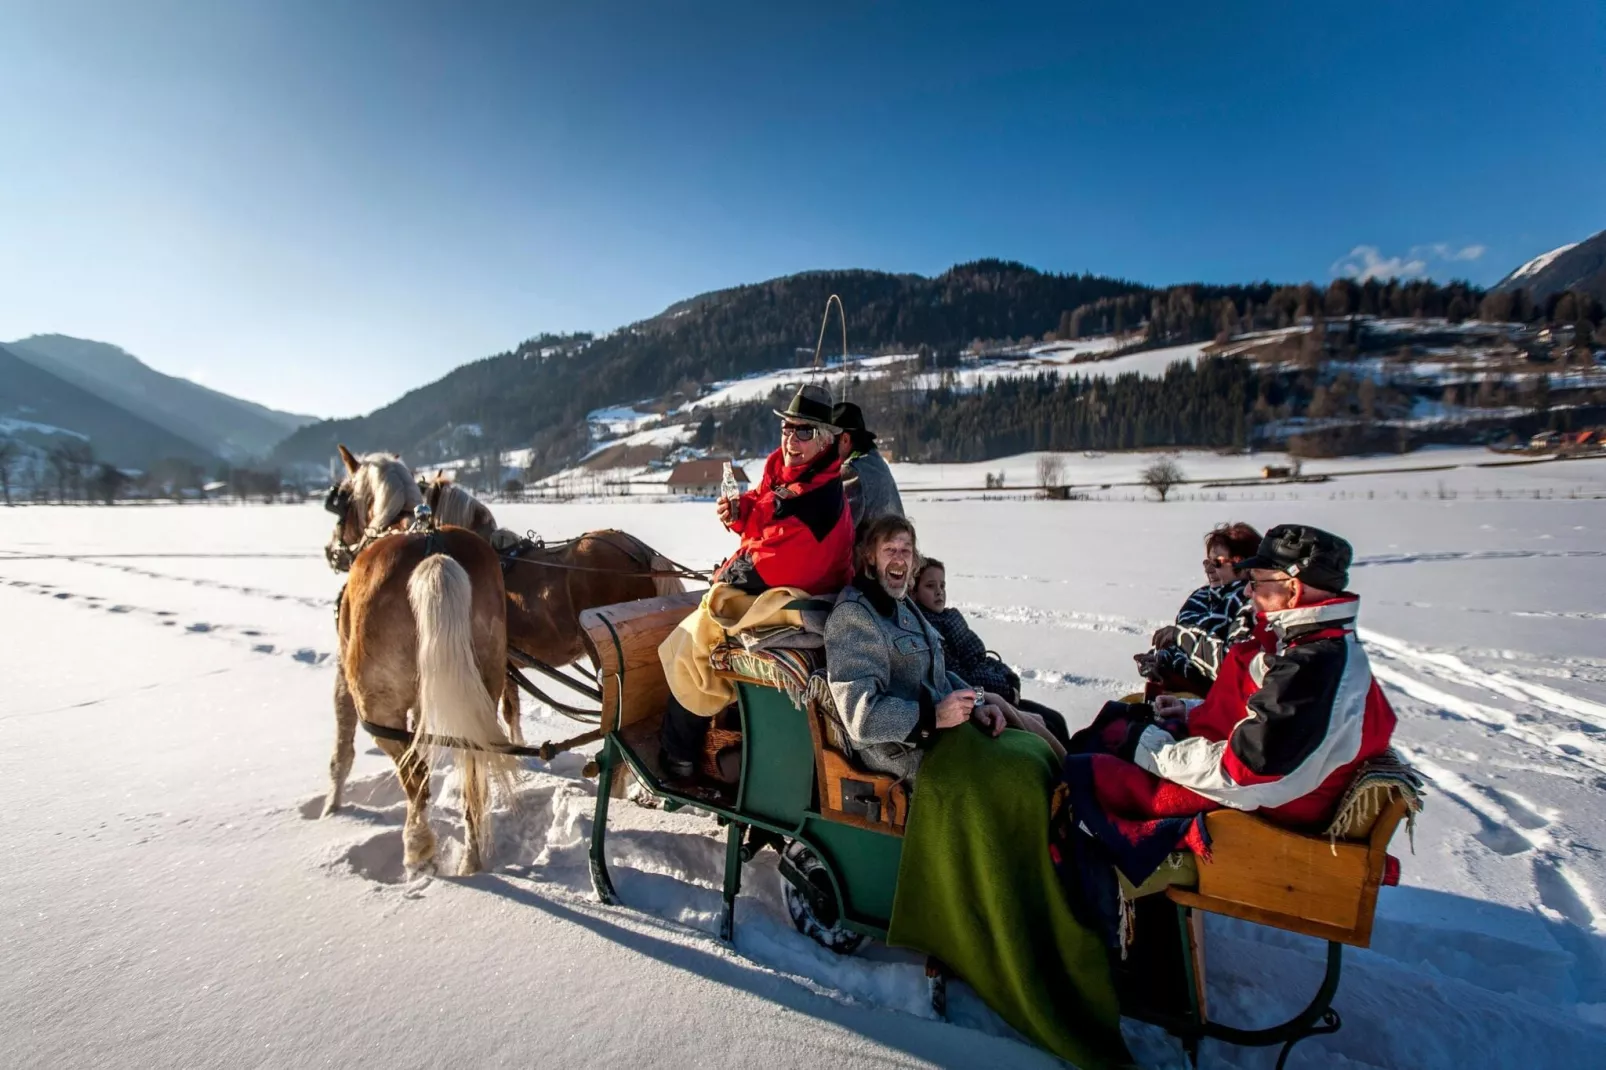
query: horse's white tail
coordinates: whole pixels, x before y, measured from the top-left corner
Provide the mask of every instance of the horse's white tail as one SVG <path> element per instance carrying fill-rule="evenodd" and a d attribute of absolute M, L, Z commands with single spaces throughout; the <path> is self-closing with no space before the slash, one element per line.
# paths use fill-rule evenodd
<path fill-rule="evenodd" d="M 655 553 L 651 557 L 651 568 L 656 574 L 654 578 L 655 593 L 659 596 L 682 592 L 686 589 L 681 578 L 671 574 L 677 567 L 673 561 Z"/>
<path fill-rule="evenodd" d="M 464 567 L 448 556 L 437 554 L 427 557 L 408 578 L 408 597 L 417 627 L 419 682 L 413 750 L 431 768 L 439 746 L 424 742 L 424 736 L 445 737 L 475 745 L 506 743 L 497 721 L 495 699 L 486 689 L 476 661 L 472 630 L 472 583 Z M 494 778 L 510 788 L 513 760 L 501 754 L 451 747 L 462 778 L 464 807 L 469 829 L 480 831 L 481 843 L 469 845 L 474 852 L 489 847 L 488 782 Z"/>

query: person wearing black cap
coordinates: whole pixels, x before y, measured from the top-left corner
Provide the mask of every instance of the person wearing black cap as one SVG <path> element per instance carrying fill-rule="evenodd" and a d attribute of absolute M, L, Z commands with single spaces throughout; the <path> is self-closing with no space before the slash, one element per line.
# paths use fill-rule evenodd
<path fill-rule="evenodd" d="M 1291 825 L 1317 825 L 1329 819 L 1359 765 L 1388 749 L 1396 717 L 1375 679 L 1356 633 L 1359 598 L 1346 590 L 1352 553 L 1350 543 L 1328 532 L 1302 525 L 1278 525 L 1265 534 L 1256 553 L 1237 565 L 1247 575 L 1258 618 L 1254 638 L 1231 648 L 1206 699 L 1191 704 L 1169 696 L 1155 700 L 1153 711 L 1161 721 L 1186 718 L 1181 739 L 1157 724 L 1138 725 L 1128 739 L 1133 762 L 1154 775 L 1188 791 L 1168 805 L 1269 811 L 1272 818 Z"/>
<path fill-rule="evenodd" d="M 711 612 L 716 600 L 726 613 L 739 618 L 760 594 L 779 587 L 815 595 L 834 594 L 853 580 L 854 532 L 844 493 L 836 442 L 841 429 L 833 423 L 831 397 L 823 387 L 809 383 L 801 387 L 784 410 L 773 410 L 780 419 L 780 446 L 769 456 L 757 486 L 735 499 L 720 498 L 715 509 L 721 522 L 742 539 L 736 551 L 714 572 L 712 587 L 697 610 L 663 642 L 659 651 L 670 693 L 663 722 L 661 768 L 676 780 L 693 776 L 711 720 L 730 702 L 729 685 L 711 686 L 708 656 L 715 640 L 724 637 Z"/>
<path fill-rule="evenodd" d="M 842 402 L 832 409 L 832 423 L 842 430 L 838 442 L 838 453 L 841 458 L 844 487 L 853 521 L 858 531 L 863 532 L 868 524 L 885 515 L 904 516 L 900 494 L 888 465 L 875 446 L 876 435 L 867 429 L 862 411 L 856 403 Z"/>

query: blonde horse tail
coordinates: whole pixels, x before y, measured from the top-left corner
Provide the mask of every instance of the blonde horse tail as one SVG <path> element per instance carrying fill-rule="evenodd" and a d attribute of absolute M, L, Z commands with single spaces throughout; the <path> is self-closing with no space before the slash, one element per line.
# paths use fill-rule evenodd
<path fill-rule="evenodd" d="M 653 578 L 655 594 L 660 596 L 684 592 L 685 586 L 680 577 L 673 574 L 678 568 L 675 563 L 655 552 L 651 557 L 651 568 L 655 574 Z"/>
<path fill-rule="evenodd" d="M 430 555 L 414 570 L 408 582 L 408 597 L 418 632 L 418 700 L 413 749 L 430 768 L 441 745 L 428 742 L 425 737 L 450 738 L 475 747 L 507 743 L 497 721 L 496 701 L 486 688 L 476 659 L 472 623 L 472 585 L 468 573 L 458 562 L 443 554 Z M 463 747 L 451 747 L 460 773 L 467 827 L 478 832 L 480 842 L 466 845 L 473 859 L 489 847 L 488 784 L 493 777 L 510 790 L 514 760 L 507 756 Z"/>

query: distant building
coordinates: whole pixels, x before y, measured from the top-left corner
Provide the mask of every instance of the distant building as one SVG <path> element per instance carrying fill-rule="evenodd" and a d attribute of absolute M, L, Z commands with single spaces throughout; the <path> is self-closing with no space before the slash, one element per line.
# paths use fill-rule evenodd
<path fill-rule="evenodd" d="M 1292 477 L 1292 471 L 1291 467 L 1285 466 L 1269 466 L 1263 466 L 1261 474 L 1263 479 L 1283 479 Z"/>
<path fill-rule="evenodd" d="M 1529 444 L 1531 448 L 1542 449 L 1554 448 L 1562 444 L 1562 436 L 1559 432 L 1551 431 L 1546 431 L 1533 435 Z"/>
<path fill-rule="evenodd" d="M 668 491 L 672 494 L 699 497 L 717 497 L 720 493 L 723 480 L 723 468 L 728 458 L 706 458 L 678 462 L 668 479 Z M 745 493 L 749 487 L 749 480 L 740 466 L 734 466 L 733 471 L 739 490 Z"/>

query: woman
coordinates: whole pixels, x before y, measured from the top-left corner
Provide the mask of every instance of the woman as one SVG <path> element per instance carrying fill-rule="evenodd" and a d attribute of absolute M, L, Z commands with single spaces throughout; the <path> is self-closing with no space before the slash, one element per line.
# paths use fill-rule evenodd
<path fill-rule="evenodd" d="M 1000 697 L 1023 714 L 1035 715 L 1062 748 L 1069 744 L 1069 734 L 1063 714 L 1021 696 L 1019 676 L 999 658 L 989 655 L 984 643 L 970 627 L 959 610 L 947 607 L 944 563 L 934 558 L 925 558 L 916 574 L 914 598 L 922 613 L 941 636 L 944 656 L 951 668 L 975 686 Z"/>
<path fill-rule="evenodd" d="M 839 715 L 862 762 L 915 781 L 887 942 L 932 954 L 967 981 L 998 1014 L 1032 1040 L 1085 1070 L 1128 1063 L 1107 956 L 1100 939 L 1073 916 L 1048 853 L 1049 803 L 1061 764 L 1042 737 L 1005 728 L 1003 708 L 982 698 L 944 664 L 941 638 L 908 599 L 918 553 L 913 525 L 902 517 L 886 516 L 869 525 L 858 547 L 855 581 L 840 596 L 826 626 L 827 679 Z"/>
<path fill-rule="evenodd" d="M 711 719 L 735 699 L 733 685 L 715 675 L 708 656 L 728 630 L 755 629 L 780 620 L 786 605 L 797 597 L 838 592 L 852 577 L 853 526 L 845 498 L 836 443 L 841 430 L 830 423 L 831 400 L 825 389 L 811 385 L 802 387 L 785 410 L 774 410 L 781 420 L 779 448 L 767 459 L 759 485 L 736 500 L 721 499 L 716 506 L 720 521 L 742 537 L 737 551 L 714 573 L 714 582 L 700 605 L 664 641 L 658 650 L 671 693 L 666 708 L 661 736 L 660 769 L 673 780 L 694 777 Z"/>
<path fill-rule="evenodd" d="M 1206 535 L 1204 567 L 1207 585 L 1192 592 L 1172 624 L 1154 632 L 1151 651 L 1134 656 L 1141 674 L 1164 691 L 1186 691 L 1205 695 L 1215 679 L 1229 647 L 1250 637 L 1254 626 L 1254 608 L 1245 583 L 1238 575 L 1239 564 L 1256 552 L 1262 537 L 1247 523 L 1239 522 L 1219 526 Z"/>

